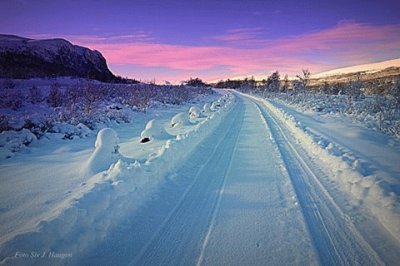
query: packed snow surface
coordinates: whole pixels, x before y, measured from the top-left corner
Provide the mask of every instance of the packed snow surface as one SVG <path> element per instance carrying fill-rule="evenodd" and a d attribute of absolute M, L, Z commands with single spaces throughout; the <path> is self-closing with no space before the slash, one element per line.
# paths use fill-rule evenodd
<path fill-rule="evenodd" d="M 102 129 L 95 135 L 66 141 L 54 136 L 40 140 L 28 139 L 33 144 L 14 156 L 0 161 L 1 178 L 0 195 L 0 262 L 9 265 L 44 264 L 89 265 L 354 265 L 397 264 L 400 258 L 399 176 L 400 146 L 397 140 L 357 125 L 342 117 L 334 118 L 313 113 L 302 113 L 279 102 L 269 101 L 231 91 L 221 91 L 218 100 L 214 97 L 202 102 L 166 109 L 160 107 L 148 112 L 135 122 Z M 148 142 L 140 142 L 144 138 L 150 138 Z"/>

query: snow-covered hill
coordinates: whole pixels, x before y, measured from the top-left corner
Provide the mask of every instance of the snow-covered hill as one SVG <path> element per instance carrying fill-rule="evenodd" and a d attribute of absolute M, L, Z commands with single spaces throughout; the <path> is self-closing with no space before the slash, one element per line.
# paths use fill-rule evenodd
<path fill-rule="evenodd" d="M 63 39 L 53 39 L 35 40 L 12 35 L 0 35 L 0 78 L 22 78 L 43 77 L 66 76 L 89 78 L 104 81 L 114 81 L 116 78 L 108 68 L 105 59 L 100 52 L 91 50 L 87 48 L 75 45 Z"/>
<path fill-rule="evenodd" d="M 384 61 L 373 63 L 358 65 L 335 69 L 328 71 L 323 72 L 313 75 L 312 74 L 312 78 L 323 78 L 331 76 L 346 74 L 352 73 L 363 72 L 371 73 L 383 70 L 390 67 L 400 67 L 400 58 L 396 59 L 395 59 Z"/>

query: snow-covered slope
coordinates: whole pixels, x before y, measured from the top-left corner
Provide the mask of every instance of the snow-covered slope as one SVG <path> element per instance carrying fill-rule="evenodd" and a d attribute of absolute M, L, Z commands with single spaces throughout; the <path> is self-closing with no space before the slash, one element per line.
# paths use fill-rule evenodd
<path fill-rule="evenodd" d="M 368 72 L 370 73 L 382 70 L 391 67 L 400 67 L 400 58 L 396 59 L 394 59 L 380 62 L 374 63 L 365 64 L 340 68 L 312 75 L 312 78 L 322 78 L 337 75 L 353 73 L 360 72 Z"/>
<path fill-rule="evenodd" d="M 10 35 L 0 35 L 0 78 L 24 78 L 41 77 L 70 76 L 96 79 L 103 81 L 110 81 L 115 80 L 115 77 L 108 68 L 105 59 L 100 52 L 91 50 L 87 48 L 75 45 L 63 39 L 52 39 L 36 40 Z"/>

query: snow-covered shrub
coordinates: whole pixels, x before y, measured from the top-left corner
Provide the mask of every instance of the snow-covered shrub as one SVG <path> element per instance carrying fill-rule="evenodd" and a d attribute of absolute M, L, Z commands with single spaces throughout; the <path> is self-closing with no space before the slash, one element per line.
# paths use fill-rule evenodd
<path fill-rule="evenodd" d="M 81 138 L 90 136 L 92 133 L 92 131 L 85 125 L 81 123 L 79 123 L 76 127 L 78 131 L 78 136 L 81 137 Z"/>
<path fill-rule="evenodd" d="M 217 101 L 216 101 L 212 103 L 210 109 L 212 111 L 216 111 L 221 107 L 221 103 Z"/>
<path fill-rule="evenodd" d="M 85 125 L 81 123 L 80 123 L 76 126 L 66 123 L 55 123 L 50 130 L 51 133 L 59 133 L 63 134 L 65 140 L 66 139 L 72 139 L 76 136 L 82 138 L 86 137 L 90 135 L 92 131 Z"/>
<path fill-rule="evenodd" d="M 203 114 L 208 115 L 211 113 L 211 105 L 209 103 L 205 103 L 203 107 L 203 111 L 202 109 Z"/>
<path fill-rule="evenodd" d="M 145 112 L 151 105 L 166 104 L 177 104 L 194 99 L 200 95 L 205 95 L 214 93 L 211 88 L 196 88 L 185 86 L 163 86 L 152 84 L 110 84 L 85 80 L 81 80 L 70 83 L 64 83 L 58 79 L 49 80 L 39 82 L 35 81 L 27 81 L 7 89 L 1 88 L 0 107 L 0 131 L 28 129 L 39 138 L 47 133 L 63 133 L 66 140 L 77 136 L 81 137 L 87 134 L 76 128 L 80 123 L 92 130 L 111 125 L 113 121 L 120 123 L 131 122 L 137 111 Z"/>
<path fill-rule="evenodd" d="M 31 103 L 40 103 L 42 101 L 43 97 L 41 90 L 38 87 L 34 85 L 29 90 L 29 94 Z"/>
<path fill-rule="evenodd" d="M 4 131 L 0 133 L 0 146 L 2 155 L 0 157 L 5 158 L 11 157 L 12 154 L 23 149 L 37 139 L 35 135 L 27 129 L 23 129 L 19 131 L 10 130 L 8 131 Z"/>
<path fill-rule="evenodd" d="M 14 156 L 14 153 L 12 152 L 8 149 L 4 147 L 0 147 L 0 159 L 5 159 L 10 158 Z"/>
<path fill-rule="evenodd" d="M 72 139 L 75 134 L 76 130 L 76 129 L 73 125 L 66 123 L 56 123 L 58 124 L 54 124 L 50 132 L 55 133 L 59 133 L 63 134 L 65 139 Z"/>
<path fill-rule="evenodd" d="M 120 123 L 124 122 L 127 123 L 131 121 L 131 117 L 133 116 L 133 111 L 130 109 L 125 107 L 125 106 L 118 104 L 111 104 L 106 107 L 106 116 L 111 120 L 112 120 L 116 121 Z"/>
<path fill-rule="evenodd" d="M 171 127 L 181 126 L 190 125 L 190 122 L 188 114 L 183 112 L 181 112 L 177 114 L 171 119 Z"/>
<path fill-rule="evenodd" d="M 116 132 L 110 128 L 103 128 L 98 132 L 95 144 L 95 149 L 88 161 L 86 165 L 83 173 L 87 176 L 93 175 L 102 171 L 107 170 L 110 166 L 112 164 L 119 158 L 119 139 Z"/>
<path fill-rule="evenodd" d="M 102 94 L 103 92 L 101 87 L 99 88 L 95 88 L 92 84 L 88 84 L 84 87 L 83 91 L 84 97 L 85 109 L 84 109 L 87 114 L 91 114 L 92 111 L 95 107 L 96 103 L 100 98 L 101 100 Z"/>
<path fill-rule="evenodd" d="M 59 89 L 57 84 L 53 84 L 50 89 L 49 96 L 48 94 L 47 101 L 50 107 L 58 107 L 62 105 L 63 100 L 63 96 L 61 90 Z"/>
<path fill-rule="evenodd" d="M 9 121 L 8 123 L 9 118 L 7 116 L 3 115 L 0 114 L 0 132 L 2 132 L 8 130 L 9 126 L 8 128 L 8 125 Z"/>
<path fill-rule="evenodd" d="M 97 137 L 95 143 L 95 148 L 98 149 L 102 149 L 108 152 L 113 153 L 118 153 L 119 151 L 119 139 L 116 132 L 113 129 L 109 128 L 103 128 L 98 132 Z"/>
<path fill-rule="evenodd" d="M 3 89 L 14 89 L 16 86 L 15 82 L 11 79 L 5 79 L 4 81 L 3 79 L 2 85 Z"/>
<path fill-rule="evenodd" d="M 24 96 L 20 90 L 3 90 L 2 92 L 1 90 L 2 97 L 0 97 L 0 108 L 8 108 L 16 111 L 23 107 L 25 101 L 25 97 Z"/>
<path fill-rule="evenodd" d="M 397 126 L 400 121 L 400 111 L 392 95 L 385 96 L 379 95 L 369 96 L 363 97 L 357 94 L 357 96 L 350 95 L 332 95 L 320 93 L 311 94 L 299 93 L 294 93 L 290 94 L 284 93 L 269 93 L 264 96 L 272 99 L 284 102 L 302 110 L 311 110 L 323 113 L 334 114 L 339 114 L 347 116 L 354 120 L 362 123 L 367 127 L 381 131 L 386 134 L 400 138 L 400 132 Z"/>
<path fill-rule="evenodd" d="M 390 91 L 390 96 L 393 100 L 395 108 L 398 109 L 400 108 L 400 79 L 399 77 L 393 85 Z"/>
<path fill-rule="evenodd" d="M 162 140 L 171 138 L 171 136 L 166 130 L 163 124 L 158 120 L 152 119 L 146 124 L 145 128 L 141 133 L 141 142 L 143 143 L 156 139 Z"/>
<path fill-rule="evenodd" d="M 194 106 L 192 106 L 189 110 L 189 118 L 191 119 L 195 119 L 200 117 L 201 115 L 201 111 L 198 107 Z"/>

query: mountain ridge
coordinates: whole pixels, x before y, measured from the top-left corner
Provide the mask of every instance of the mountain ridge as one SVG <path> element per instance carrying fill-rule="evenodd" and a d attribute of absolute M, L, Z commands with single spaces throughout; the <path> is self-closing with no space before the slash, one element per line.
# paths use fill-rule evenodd
<path fill-rule="evenodd" d="M 73 44 L 67 40 L 59 38 L 51 39 L 32 39 L 14 35 L 0 34 L 0 78 L 22 78 L 51 77 L 68 76 L 93 79 L 105 82 L 112 82 L 119 79 L 108 69 L 106 60 L 100 52 L 95 50 Z"/>

